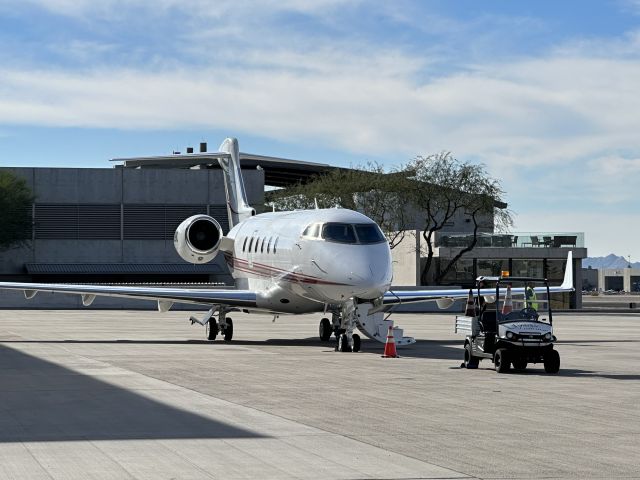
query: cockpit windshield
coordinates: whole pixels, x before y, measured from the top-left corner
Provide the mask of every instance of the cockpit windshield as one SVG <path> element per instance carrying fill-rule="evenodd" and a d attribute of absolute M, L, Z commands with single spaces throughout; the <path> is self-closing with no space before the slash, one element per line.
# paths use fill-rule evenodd
<path fill-rule="evenodd" d="M 373 223 L 361 224 L 333 223 L 326 223 L 322 228 L 322 238 L 328 241 L 353 244 L 359 243 L 362 244 L 370 244 L 384 242 L 385 238 L 377 225 Z"/>
<path fill-rule="evenodd" d="M 355 233 L 352 226 L 353 225 L 341 223 L 328 223 L 323 226 L 322 233 L 322 238 L 326 240 L 342 243 L 357 243 Z"/>
<path fill-rule="evenodd" d="M 385 241 L 385 237 L 384 236 L 377 225 L 372 223 L 373 224 L 358 224 L 354 225 L 359 242 L 364 244 L 368 244 L 377 243 Z"/>

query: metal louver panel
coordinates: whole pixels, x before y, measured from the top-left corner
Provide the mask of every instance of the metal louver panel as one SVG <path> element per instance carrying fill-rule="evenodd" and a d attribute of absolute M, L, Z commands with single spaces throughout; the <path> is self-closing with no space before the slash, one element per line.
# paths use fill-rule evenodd
<path fill-rule="evenodd" d="M 35 239 L 78 239 L 78 210 L 77 205 L 47 204 L 35 204 Z"/>
<path fill-rule="evenodd" d="M 35 239 L 112 239 L 116 240 L 120 239 L 120 205 L 106 204 L 35 204 Z"/>
<path fill-rule="evenodd" d="M 123 234 L 126 239 L 171 240 L 178 225 L 191 215 L 207 213 L 207 205 L 171 205 L 127 204 L 123 205 L 124 217 L 121 218 L 121 205 L 117 204 L 35 204 L 35 239 L 58 239 L 62 240 L 103 239 L 119 240 L 121 236 L 121 219 L 124 229 Z M 220 224 L 225 234 L 229 231 L 226 205 L 209 205 L 209 212 Z"/>
<path fill-rule="evenodd" d="M 124 239 L 164 239 L 164 220 L 165 216 L 164 209 L 164 205 L 128 205 L 124 204 Z"/>
<path fill-rule="evenodd" d="M 106 205 L 78 205 L 78 239 L 104 239 L 119 240 L 121 235 L 121 224 L 120 226 L 121 210 L 120 205 L 104 204 Z"/>
<path fill-rule="evenodd" d="M 226 205 L 209 205 L 209 215 L 218 221 L 225 235 L 229 232 L 228 214 Z"/>

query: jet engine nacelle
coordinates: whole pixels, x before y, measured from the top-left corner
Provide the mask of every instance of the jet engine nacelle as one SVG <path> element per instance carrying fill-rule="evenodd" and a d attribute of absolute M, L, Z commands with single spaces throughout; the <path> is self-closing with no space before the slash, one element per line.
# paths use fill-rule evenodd
<path fill-rule="evenodd" d="M 183 221 L 178 227 L 175 232 L 174 239 L 174 246 L 179 255 L 186 261 L 196 264 L 201 264 L 206 263 L 214 259 L 218 252 L 223 234 L 222 230 L 218 222 L 213 218 L 207 215 L 200 214 L 192 216 Z"/>

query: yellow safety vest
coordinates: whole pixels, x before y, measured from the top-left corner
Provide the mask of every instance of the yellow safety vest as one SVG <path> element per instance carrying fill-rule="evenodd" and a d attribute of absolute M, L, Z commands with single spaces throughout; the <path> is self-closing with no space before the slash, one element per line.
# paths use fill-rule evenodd
<path fill-rule="evenodd" d="M 527 306 L 536 310 L 538 309 L 537 297 L 534 289 L 530 287 L 526 287 L 526 302 Z"/>

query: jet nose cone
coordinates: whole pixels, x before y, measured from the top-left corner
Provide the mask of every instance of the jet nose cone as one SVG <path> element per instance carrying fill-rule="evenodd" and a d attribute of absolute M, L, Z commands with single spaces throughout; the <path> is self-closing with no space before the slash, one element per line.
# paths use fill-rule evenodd
<path fill-rule="evenodd" d="M 354 296 L 367 299 L 377 298 L 383 294 L 389 288 L 391 280 L 389 270 L 389 262 L 379 261 L 377 260 L 364 262 L 356 269 L 352 269 L 349 275 L 351 284 L 354 286 Z"/>

